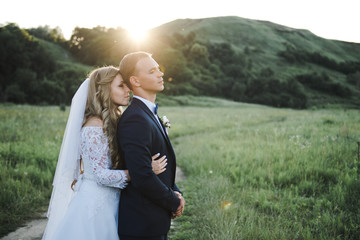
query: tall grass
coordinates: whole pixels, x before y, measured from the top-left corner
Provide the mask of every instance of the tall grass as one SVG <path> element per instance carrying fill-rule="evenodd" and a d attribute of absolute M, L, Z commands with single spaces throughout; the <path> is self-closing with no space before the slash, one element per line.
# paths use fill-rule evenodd
<path fill-rule="evenodd" d="M 360 239 L 360 187 L 356 139 L 359 142 L 360 115 L 358 110 L 337 110 L 299 111 L 261 107 L 239 106 L 238 107 L 202 108 L 165 109 L 172 124 L 170 135 L 175 145 L 178 163 L 188 177 L 182 184 L 187 202 L 185 216 L 177 220 L 177 227 L 172 232 L 172 239 L 222 239 L 226 240 L 237 239 Z M 224 201 L 230 202 L 227 208 L 221 208 Z"/>
<path fill-rule="evenodd" d="M 54 172 L 68 113 L 59 110 L 59 107 L 45 107 L 23 106 L 9 105 L 11 106 L 0 105 L 0 162 L 1 166 L 0 171 L 1 184 L 0 193 L 0 237 L 13 230 L 27 220 L 38 216 L 40 212 L 46 211 L 51 191 L 51 185 Z"/>
<path fill-rule="evenodd" d="M 360 186 L 356 140 L 360 141 L 360 115 L 358 110 L 303 110 L 277 109 L 255 105 L 235 103 L 211 98 L 174 97 L 166 104 L 166 99 L 160 98 L 161 106 L 168 105 L 159 109 L 160 115 L 165 115 L 171 120 L 170 136 L 177 155 L 177 162 L 188 178 L 178 184 L 185 193 L 186 208 L 183 216 L 175 220 L 175 226 L 170 233 L 172 240 L 189 239 L 219 240 L 244 239 L 360 239 Z M 28 219 L 46 210 L 51 191 L 51 184 L 66 122 L 68 111 L 60 111 L 58 107 L 10 106 L 0 105 L 0 160 L 1 164 L 0 173 L 1 180 L 0 197 L 0 236 L 4 235 Z M 225 201 L 230 203 L 225 207 L 221 207 Z"/>

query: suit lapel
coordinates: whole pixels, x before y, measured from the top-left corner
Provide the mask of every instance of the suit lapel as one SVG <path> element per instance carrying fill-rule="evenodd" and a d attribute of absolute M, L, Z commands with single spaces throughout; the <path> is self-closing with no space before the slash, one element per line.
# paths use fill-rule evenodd
<path fill-rule="evenodd" d="M 157 120 L 155 116 L 147 106 L 140 100 L 136 98 L 133 98 L 133 103 L 131 104 L 135 104 L 139 106 L 155 123 L 159 130 L 160 131 L 167 142 L 171 147 L 172 149 L 172 146 L 163 126 L 160 125 L 158 120 Z"/>

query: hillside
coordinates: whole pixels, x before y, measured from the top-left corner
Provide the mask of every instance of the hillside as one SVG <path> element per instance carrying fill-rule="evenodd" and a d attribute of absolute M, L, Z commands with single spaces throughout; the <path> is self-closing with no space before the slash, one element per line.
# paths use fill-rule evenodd
<path fill-rule="evenodd" d="M 0 28 L 0 50 L 4 53 L 0 61 L 0 70 L 2 74 L 0 81 L 0 101 L 5 102 L 40 104 L 69 104 L 76 89 L 91 68 L 98 66 L 111 65 L 117 66 L 126 53 L 141 50 L 151 52 L 164 71 L 165 89 L 164 94 L 171 96 L 187 95 L 216 97 L 235 101 L 288 108 L 322 108 L 327 107 L 360 108 L 360 44 L 323 39 L 306 30 L 296 29 L 264 21 L 253 20 L 236 17 L 218 17 L 202 19 L 179 19 L 152 29 L 146 41 L 135 43 L 126 30 L 119 28 L 107 28 L 99 26 L 91 29 L 77 27 L 73 32 L 72 40 L 67 41 L 56 35 L 52 35 L 52 29 L 21 29 L 14 23 Z"/>
<path fill-rule="evenodd" d="M 29 34 L 33 31 L 19 28 L 16 24 L 12 23 L 0 28 L 0 50 L 1 54 L 0 63 L 0 102 L 24 103 L 45 105 L 48 104 L 69 104 L 75 91 L 79 85 L 91 68 L 81 63 L 69 52 L 66 42 L 61 43 L 41 38 L 35 35 Z"/>
<path fill-rule="evenodd" d="M 152 30 L 154 34 L 162 33 L 166 33 L 170 35 L 174 33 L 180 33 L 186 35 L 191 32 L 195 32 L 198 38 L 203 40 L 207 40 L 214 43 L 225 42 L 231 43 L 236 50 L 243 51 L 247 46 L 252 52 L 256 52 L 267 58 L 260 58 L 262 63 L 268 63 L 268 60 L 278 52 L 285 50 L 285 44 L 293 45 L 302 50 L 309 52 L 322 52 L 324 55 L 337 61 L 358 61 L 360 57 L 360 44 L 344 42 L 334 40 L 330 40 L 319 37 L 307 30 L 295 29 L 281 25 L 266 21 L 253 20 L 237 17 L 215 17 L 217 18 L 193 19 L 179 19 L 162 25 Z"/>
<path fill-rule="evenodd" d="M 206 39 L 212 42 L 228 42 L 241 51 L 246 47 L 251 47 L 252 50 L 265 51 L 272 51 L 276 52 L 284 50 L 284 43 L 291 43 L 308 51 L 322 51 L 326 49 L 325 54 L 330 57 L 340 60 L 351 60 L 358 61 L 360 54 L 360 44 L 344 42 L 334 40 L 330 40 L 319 37 L 307 30 L 296 29 L 266 21 L 254 20 L 237 17 L 213 17 L 215 18 L 193 19 L 178 19 L 160 26 L 151 30 L 154 33 L 162 33 L 166 32 L 167 34 L 180 33 L 186 35 L 194 30 L 199 38 Z"/>
<path fill-rule="evenodd" d="M 152 34 L 159 36 L 164 34 L 169 35 L 179 33 L 185 36 L 194 31 L 198 40 L 203 42 L 216 43 L 230 43 L 233 48 L 237 51 L 245 54 L 247 58 L 251 59 L 252 65 L 255 71 L 265 68 L 269 68 L 273 70 L 276 78 L 282 81 L 286 81 L 290 78 L 296 75 L 319 73 L 326 73 L 334 82 L 342 84 L 354 90 L 357 97 L 360 95 L 359 88 L 355 89 L 350 85 L 346 81 L 347 74 L 342 73 L 331 67 L 308 60 L 296 62 L 291 62 L 278 55 L 282 52 L 290 52 L 287 50 L 292 49 L 299 55 L 303 53 L 313 56 L 317 54 L 321 56 L 321 60 L 325 60 L 329 59 L 333 62 L 338 63 L 357 62 L 359 73 L 360 44 L 325 39 L 317 36 L 307 30 L 296 29 L 265 21 L 253 20 L 237 17 L 215 17 L 217 18 L 195 19 L 179 19 L 162 25 L 152 30 Z M 310 96 L 310 102 L 316 105 L 316 98 L 334 98 L 321 92 L 309 89 L 308 93 Z M 342 98 L 335 97 L 340 103 Z"/>

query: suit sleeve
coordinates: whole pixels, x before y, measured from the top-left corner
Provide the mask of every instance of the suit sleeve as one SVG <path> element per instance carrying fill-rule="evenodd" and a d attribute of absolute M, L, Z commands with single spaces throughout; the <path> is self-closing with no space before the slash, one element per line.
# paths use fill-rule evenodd
<path fill-rule="evenodd" d="M 173 191 L 179 191 L 177 192 L 181 193 L 182 196 L 183 194 L 181 190 L 180 192 L 180 189 L 176 186 L 178 185 L 174 184 Z"/>
<path fill-rule="evenodd" d="M 180 201 L 171 188 L 165 185 L 155 174 L 152 170 L 151 160 L 152 133 L 150 124 L 141 116 L 134 115 L 120 122 L 118 130 L 118 135 L 119 143 L 124 155 L 124 159 L 131 178 L 131 184 L 136 188 L 144 195 L 154 203 L 171 212 L 176 212 L 179 205 Z"/>

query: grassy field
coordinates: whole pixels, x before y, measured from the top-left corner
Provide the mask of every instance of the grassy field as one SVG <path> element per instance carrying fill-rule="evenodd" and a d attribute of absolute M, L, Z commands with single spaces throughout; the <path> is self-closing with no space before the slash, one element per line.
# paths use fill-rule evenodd
<path fill-rule="evenodd" d="M 28 219 L 38 217 L 39 213 L 46 211 L 48 202 L 51 194 L 51 185 L 64 130 L 68 113 L 59 110 L 59 107 L 46 107 L 24 106 L 10 105 L 8 106 L 0 105 L 0 162 L 1 166 L 0 171 L 1 184 L 0 193 L 0 237 L 13 230 Z"/>
<path fill-rule="evenodd" d="M 360 141 L 360 117 L 359 110 L 301 110 L 279 109 L 255 105 L 236 103 L 210 98 L 179 97 L 170 99 L 166 107 L 159 108 L 160 115 L 167 115 L 172 124 L 169 134 L 176 152 L 179 165 L 188 177 L 179 185 L 184 192 L 187 203 L 184 215 L 176 221 L 175 227 L 170 232 L 171 240 L 190 239 L 216 240 L 247 239 L 360 239 L 360 188 L 358 150 L 357 141 Z M 52 176 L 54 172 L 69 109 L 63 112 L 57 107 L 12 106 L 0 105 L 0 159 L 2 167 L 0 171 L 1 181 L 0 204 L 0 236 L 4 235 L 26 220 L 46 210 L 51 191 Z M 167 102 L 160 98 L 163 106 Z"/>

